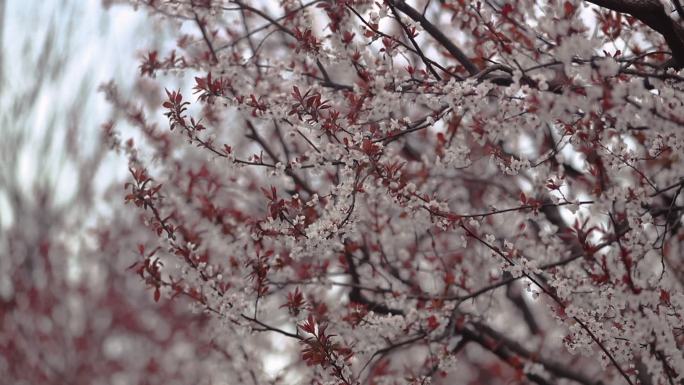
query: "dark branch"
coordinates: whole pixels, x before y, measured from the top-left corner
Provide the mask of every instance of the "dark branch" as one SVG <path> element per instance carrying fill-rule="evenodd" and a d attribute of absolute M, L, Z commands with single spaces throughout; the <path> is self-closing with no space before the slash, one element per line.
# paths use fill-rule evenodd
<path fill-rule="evenodd" d="M 413 20 L 419 23 L 425 30 L 429 34 L 436 40 L 453 56 L 458 60 L 469 73 L 470 75 L 474 75 L 480 72 L 480 71 L 464 52 L 459 48 L 438 28 L 423 16 L 423 14 L 409 5 L 404 0 L 390 1 L 390 3 Z"/>
<path fill-rule="evenodd" d="M 675 67 L 678 69 L 684 67 L 684 28 L 670 18 L 663 6 L 658 0 L 588 0 L 589 2 L 614 11 L 631 15 L 662 35 L 670 48 L 673 56 L 676 61 Z"/>

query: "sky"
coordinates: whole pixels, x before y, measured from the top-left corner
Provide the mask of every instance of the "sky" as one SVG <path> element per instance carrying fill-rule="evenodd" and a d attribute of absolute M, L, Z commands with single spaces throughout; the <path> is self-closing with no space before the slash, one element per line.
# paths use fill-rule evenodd
<path fill-rule="evenodd" d="M 4 182 L 6 188 L 9 183 L 18 184 L 28 194 L 36 183 L 46 183 L 54 187 L 57 202 L 68 200 L 75 190 L 76 167 L 64 159 L 64 137 L 70 128 L 77 128 L 79 145 L 87 152 L 93 145 L 102 124 L 109 118 L 110 108 L 97 90 L 99 85 L 113 79 L 125 87 L 138 75 L 138 56 L 143 48 L 151 43 L 154 35 L 145 13 L 136 11 L 128 5 L 115 5 L 105 9 L 100 0 L 0 0 L 2 23 L 2 37 L 0 91 L 0 135 L 5 139 L 10 138 L 18 139 L 19 146 L 3 149 L 17 152 L 16 165 L 18 179 Z M 97 174 L 98 185 L 103 188 L 114 180 L 122 178 L 126 168 L 117 166 L 113 154 Z M 11 224 L 17 213 L 12 210 L 0 180 L 0 229 Z"/>

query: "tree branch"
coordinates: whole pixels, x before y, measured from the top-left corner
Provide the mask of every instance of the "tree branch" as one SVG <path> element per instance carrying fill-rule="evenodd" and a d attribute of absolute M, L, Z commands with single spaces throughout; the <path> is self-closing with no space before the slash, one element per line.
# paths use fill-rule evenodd
<path fill-rule="evenodd" d="M 631 15 L 662 35 L 665 39 L 669 47 L 676 62 L 675 68 L 679 69 L 684 68 L 684 28 L 676 22 L 670 18 L 663 6 L 658 0 L 586 0 L 591 3 L 614 11 Z"/>
<path fill-rule="evenodd" d="M 398 0 L 394 1 L 389 1 L 392 5 L 408 16 L 413 20 L 419 23 L 425 30 L 429 34 L 436 40 L 453 56 L 460 62 L 469 73 L 470 75 L 474 75 L 480 72 L 476 65 L 472 62 L 464 52 L 459 48 L 438 28 L 428 20 L 418 11 L 409 5 L 403 0 Z"/>

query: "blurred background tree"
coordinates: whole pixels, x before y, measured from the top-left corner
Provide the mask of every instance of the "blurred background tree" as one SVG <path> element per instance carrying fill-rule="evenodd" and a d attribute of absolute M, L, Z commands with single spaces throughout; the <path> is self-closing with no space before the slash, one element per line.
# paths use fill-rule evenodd
<path fill-rule="evenodd" d="M 42 2 L 0 1 L 0 18 L 3 22 L 0 65 L 0 377 L 5 384 L 106 384 L 205 383 L 210 382 L 212 341 L 202 338 L 203 317 L 192 314 L 182 301 L 155 303 L 144 290 L 144 284 L 129 267 L 143 249 L 134 246 L 144 242 L 145 235 L 127 231 L 137 219 L 133 215 L 124 216 L 115 203 L 107 202 L 109 194 L 121 194 L 120 171 L 111 166 L 117 157 L 108 150 L 102 125 L 111 111 L 97 91 L 98 85 L 120 71 L 137 71 L 134 51 L 126 49 L 131 57 L 119 54 L 122 46 L 131 47 L 134 38 L 153 27 L 140 23 L 142 17 L 129 8 L 113 7 L 107 10 L 95 1 L 56 0 Z M 163 33 L 148 33 L 147 44 Z M 96 227 L 105 216 L 109 227 Z"/>

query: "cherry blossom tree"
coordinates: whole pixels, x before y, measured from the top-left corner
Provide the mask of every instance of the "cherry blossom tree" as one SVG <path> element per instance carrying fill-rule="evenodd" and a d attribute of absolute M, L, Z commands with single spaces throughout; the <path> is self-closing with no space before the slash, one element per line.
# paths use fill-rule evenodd
<path fill-rule="evenodd" d="M 679 1 L 639 0 L 480 0 L 313 0 L 309 1 L 187 0 L 139 0 L 132 3 L 157 23 L 171 23 L 179 31 L 174 43 L 143 54 L 139 74 L 146 96 L 130 97 L 113 82 L 102 86 L 107 98 L 140 133 L 130 139 L 108 125 L 108 145 L 128 157 L 130 174 L 124 199 L 146 224 L 135 271 L 145 280 L 155 301 L 189 300 L 208 320 L 221 349 L 231 353 L 242 349 L 246 359 L 218 369 L 236 383 L 247 377 L 247 383 L 378 384 L 618 384 L 671 385 L 684 383 L 684 268 L 681 221 L 684 204 L 684 107 L 684 45 L 683 10 Z"/>

